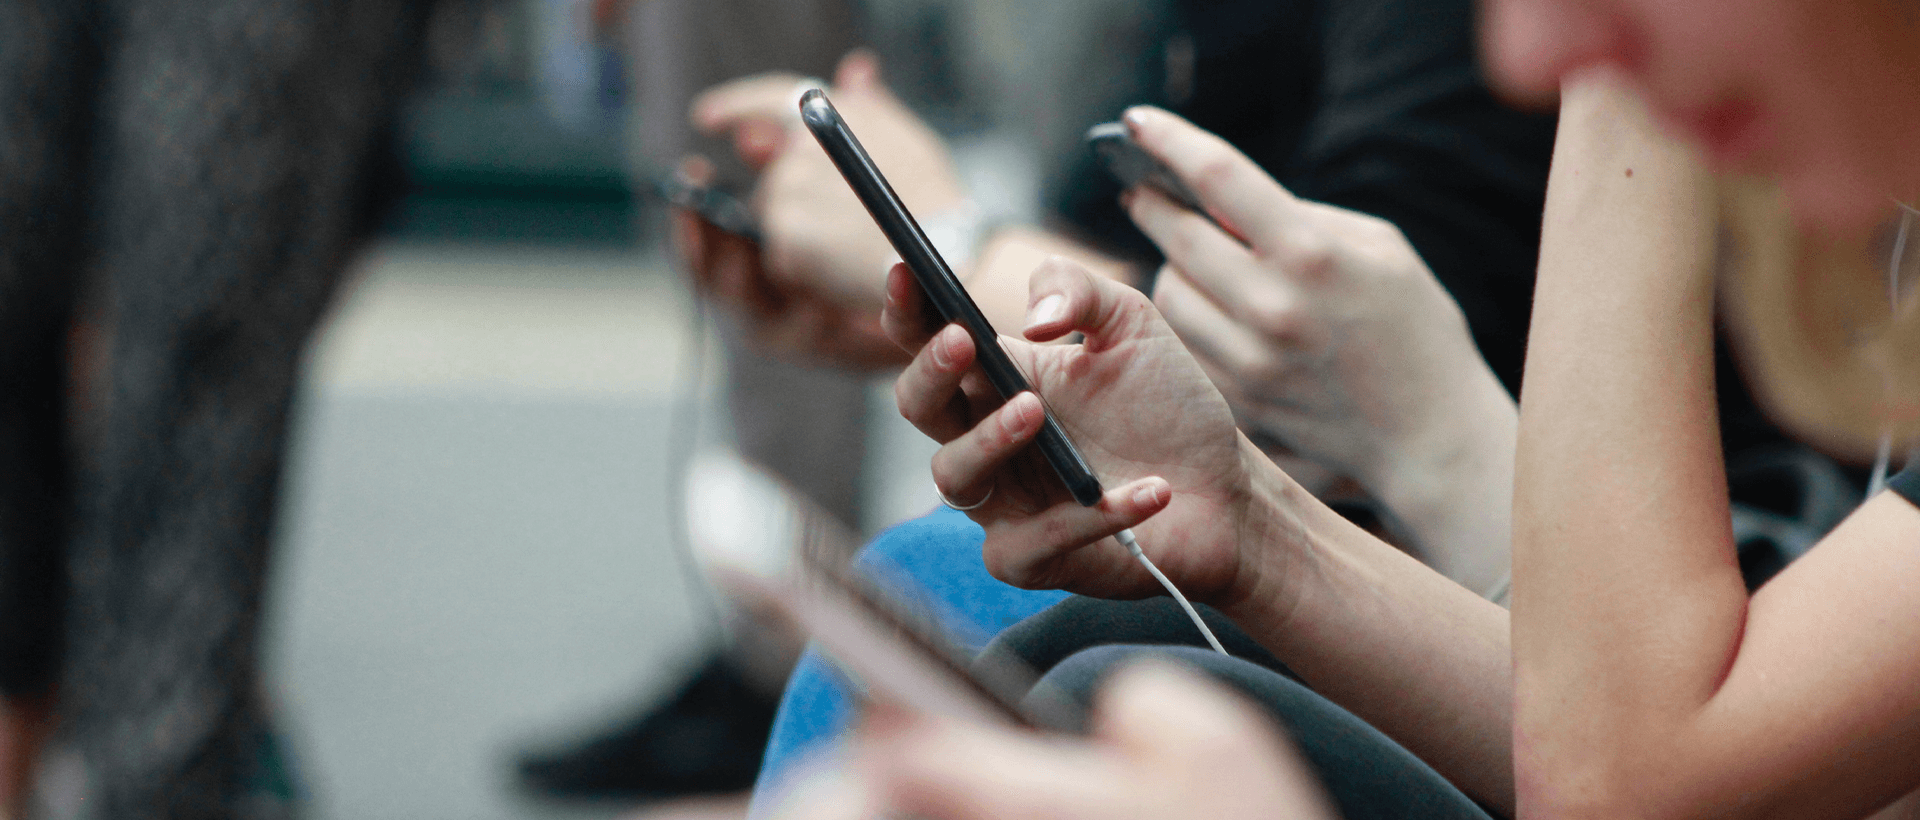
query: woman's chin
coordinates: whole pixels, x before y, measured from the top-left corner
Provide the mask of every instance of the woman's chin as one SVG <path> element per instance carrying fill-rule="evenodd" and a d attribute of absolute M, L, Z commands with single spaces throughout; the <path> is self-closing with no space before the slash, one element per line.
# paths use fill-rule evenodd
<path fill-rule="evenodd" d="M 1795 223 L 1803 232 L 1839 239 L 1855 239 L 1868 235 L 1885 222 L 1890 211 L 1902 204 L 1919 205 L 1920 187 L 1884 176 L 1872 176 L 1829 166 L 1785 175 L 1782 179 L 1783 189 L 1788 198 Z"/>

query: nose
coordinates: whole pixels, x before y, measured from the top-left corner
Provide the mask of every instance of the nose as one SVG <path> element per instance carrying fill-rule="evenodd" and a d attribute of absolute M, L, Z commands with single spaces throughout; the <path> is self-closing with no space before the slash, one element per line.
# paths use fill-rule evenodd
<path fill-rule="evenodd" d="M 1494 89 L 1516 102 L 1540 104 L 1555 99 L 1563 76 L 1583 68 L 1609 64 L 1632 73 L 1640 59 L 1638 40 L 1624 11 L 1606 0 L 1480 0 L 1482 59 Z"/>

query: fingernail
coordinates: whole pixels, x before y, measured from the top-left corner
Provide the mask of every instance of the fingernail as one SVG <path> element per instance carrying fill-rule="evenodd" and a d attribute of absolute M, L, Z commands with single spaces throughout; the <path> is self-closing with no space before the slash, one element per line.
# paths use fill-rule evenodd
<path fill-rule="evenodd" d="M 1159 506 L 1163 501 L 1163 492 L 1169 488 L 1164 480 L 1153 480 L 1136 490 L 1134 494 L 1134 503 L 1141 507 L 1150 507 Z"/>
<path fill-rule="evenodd" d="M 1027 392 L 1016 396 L 1015 401 L 1019 405 L 1016 409 L 1016 417 L 1018 424 L 1018 429 L 1022 431 L 1035 426 L 1039 419 L 1044 416 L 1044 409 L 1036 393 Z"/>
<path fill-rule="evenodd" d="M 1060 318 L 1065 301 L 1064 296 L 1057 294 L 1052 294 L 1043 298 L 1030 309 L 1026 326 L 1030 328 L 1050 323 Z"/>
<path fill-rule="evenodd" d="M 1136 106 L 1128 109 L 1122 114 L 1122 119 L 1130 128 L 1136 132 L 1145 125 L 1146 119 L 1146 111 L 1144 107 Z"/>
<path fill-rule="evenodd" d="M 1029 411 L 1025 398 L 1025 394 L 1020 394 L 1008 402 L 1008 412 L 1003 413 L 1000 417 L 1001 432 L 1008 442 L 1019 441 L 1027 425 L 1026 421 Z"/>
<path fill-rule="evenodd" d="M 944 370 L 950 368 L 953 358 L 950 348 L 951 342 L 949 334 L 942 330 L 932 341 L 932 353 L 935 363 Z"/>

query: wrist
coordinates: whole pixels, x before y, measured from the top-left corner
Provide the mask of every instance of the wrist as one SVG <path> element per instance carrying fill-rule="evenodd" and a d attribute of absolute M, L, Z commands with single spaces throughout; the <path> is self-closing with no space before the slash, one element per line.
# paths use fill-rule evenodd
<path fill-rule="evenodd" d="M 1238 443 L 1246 482 L 1231 536 L 1237 539 L 1238 564 L 1232 582 L 1209 603 L 1254 635 L 1283 634 L 1309 584 L 1302 580 L 1313 574 L 1308 566 L 1325 557 L 1329 523 L 1321 514 L 1346 523 L 1288 475 L 1242 433 Z"/>
<path fill-rule="evenodd" d="M 1437 380 L 1442 387 L 1422 412 L 1420 422 L 1386 441 L 1366 469 L 1357 472 L 1354 478 L 1401 516 L 1445 504 L 1461 490 L 1458 485 L 1468 478 L 1481 479 L 1489 470 L 1505 464 L 1510 472 L 1518 428 L 1518 406 L 1490 370 L 1481 365 L 1457 377 Z"/>
<path fill-rule="evenodd" d="M 1509 566 L 1511 510 L 1518 417 L 1516 405 L 1491 372 L 1482 367 L 1474 377 L 1456 382 L 1466 388 L 1454 393 L 1457 399 L 1431 415 L 1436 422 L 1418 436 L 1393 448 L 1379 471 L 1360 480 L 1411 533 L 1418 556 L 1451 579 L 1486 595 L 1506 577 Z"/>

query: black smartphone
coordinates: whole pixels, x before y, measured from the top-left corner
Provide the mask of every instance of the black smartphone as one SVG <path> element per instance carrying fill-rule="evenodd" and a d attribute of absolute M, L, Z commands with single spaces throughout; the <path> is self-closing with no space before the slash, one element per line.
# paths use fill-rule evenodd
<path fill-rule="evenodd" d="M 808 90 L 798 102 L 803 121 L 869 212 L 945 321 L 962 323 L 974 339 L 978 363 L 997 391 L 1007 399 L 1032 388 L 998 342 L 998 335 L 892 189 L 821 89 Z M 1049 409 L 1035 442 L 1076 501 L 1086 507 L 1099 503 L 1103 487 Z"/>
<path fill-rule="evenodd" d="M 1203 215 L 1207 213 L 1195 194 L 1165 165 L 1145 151 L 1132 137 L 1127 127 L 1121 122 L 1109 122 L 1093 126 L 1086 134 L 1086 142 L 1124 188 L 1146 185 L 1152 187 L 1176 203 Z"/>
<path fill-rule="evenodd" d="M 757 222 L 751 211 L 741 199 L 722 188 L 693 182 L 678 174 L 667 174 L 655 178 L 655 192 L 669 204 L 692 211 L 701 218 L 725 231 L 756 242 L 760 242 L 761 236 Z"/>

